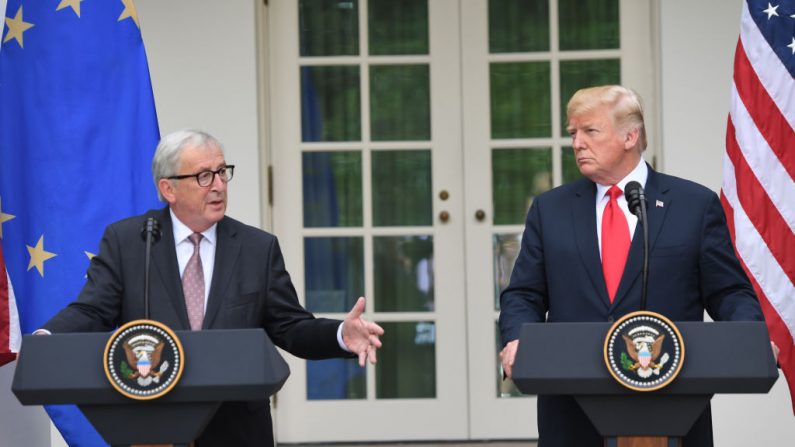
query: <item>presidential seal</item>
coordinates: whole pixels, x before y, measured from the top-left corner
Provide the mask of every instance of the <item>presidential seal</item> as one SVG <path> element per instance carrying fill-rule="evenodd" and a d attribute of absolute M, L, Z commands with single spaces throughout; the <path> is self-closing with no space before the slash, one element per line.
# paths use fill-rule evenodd
<path fill-rule="evenodd" d="M 182 345 L 174 332 L 162 323 L 151 320 L 136 320 L 125 324 L 112 334 L 105 347 L 103 362 L 106 376 L 114 388 L 127 397 L 138 400 L 149 400 L 159 398 L 166 394 L 174 387 L 181 377 L 184 365 L 184 355 Z"/>
<path fill-rule="evenodd" d="M 638 391 L 653 391 L 665 387 L 675 379 L 682 367 L 685 351 L 683 340 L 676 326 L 668 319 L 662 315 L 647 311 L 638 311 L 626 315 L 614 323 L 608 332 L 604 344 L 604 358 L 610 374 L 623 386 Z"/>

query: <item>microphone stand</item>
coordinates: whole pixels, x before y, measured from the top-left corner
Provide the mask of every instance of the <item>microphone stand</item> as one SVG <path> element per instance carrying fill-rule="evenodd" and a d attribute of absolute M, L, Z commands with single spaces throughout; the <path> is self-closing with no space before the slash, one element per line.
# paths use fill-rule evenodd
<path fill-rule="evenodd" d="M 648 283 L 649 259 L 648 236 L 648 224 L 647 207 L 645 193 L 641 185 L 635 181 L 631 181 L 625 187 L 625 195 L 630 211 L 637 216 L 643 232 L 643 254 L 642 285 L 640 310 L 646 310 Z"/>
<path fill-rule="evenodd" d="M 159 225 L 156 219 L 148 217 L 142 229 L 142 236 L 145 240 L 146 249 L 145 256 L 145 267 L 144 290 L 144 319 L 149 319 L 149 300 L 150 278 L 150 267 L 151 249 L 152 245 L 158 241 L 160 237 L 160 232 Z"/>
<path fill-rule="evenodd" d="M 641 310 L 646 310 L 648 283 L 649 261 L 649 246 L 648 228 L 647 221 L 648 223 L 646 200 L 645 193 L 642 188 L 639 191 L 639 198 L 640 220 L 642 221 L 643 237 L 643 258 L 642 279 Z"/>

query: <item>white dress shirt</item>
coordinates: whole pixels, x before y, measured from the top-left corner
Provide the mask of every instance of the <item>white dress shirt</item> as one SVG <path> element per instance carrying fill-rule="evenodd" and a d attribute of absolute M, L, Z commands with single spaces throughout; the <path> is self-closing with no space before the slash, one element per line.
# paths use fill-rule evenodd
<path fill-rule="evenodd" d="M 601 256 L 602 237 L 601 230 L 603 213 L 609 201 L 609 196 L 607 192 L 612 185 L 604 185 L 596 183 L 597 189 L 595 198 L 596 202 L 596 215 L 597 233 L 599 244 L 599 251 Z M 648 168 L 644 160 L 641 158 L 637 166 L 625 177 L 616 184 L 623 192 L 626 184 L 632 181 L 636 181 L 645 187 L 648 176 Z M 638 221 L 636 216 L 629 211 L 627 202 L 624 193 L 617 200 L 619 206 L 626 217 L 630 233 L 630 239 L 631 241 Z"/>

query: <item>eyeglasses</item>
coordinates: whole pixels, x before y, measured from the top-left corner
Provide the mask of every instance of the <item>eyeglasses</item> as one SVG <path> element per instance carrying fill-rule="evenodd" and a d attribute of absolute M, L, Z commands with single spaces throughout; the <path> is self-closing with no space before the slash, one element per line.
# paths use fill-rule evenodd
<path fill-rule="evenodd" d="M 209 187 L 213 182 L 216 174 L 225 183 L 230 181 L 233 177 L 234 169 L 235 165 L 226 165 L 214 171 L 208 170 L 193 174 L 169 176 L 165 179 L 176 180 L 190 178 L 195 178 L 200 187 Z"/>

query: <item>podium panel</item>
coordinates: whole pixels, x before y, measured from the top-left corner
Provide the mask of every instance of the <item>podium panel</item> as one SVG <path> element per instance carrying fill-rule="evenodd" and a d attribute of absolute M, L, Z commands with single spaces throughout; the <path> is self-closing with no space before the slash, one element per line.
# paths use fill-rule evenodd
<path fill-rule="evenodd" d="M 183 346 L 185 367 L 181 379 L 169 393 L 157 400 L 141 401 L 127 398 L 114 389 L 105 375 L 103 367 L 103 351 L 111 333 L 74 333 L 45 336 L 25 335 L 11 389 L 23 405 L 77 404 L 104 439 L 111 444 L 187 443 L 197 438 L 223 401 L 265 400 L 281 388 L 289 376 L 289 368 L 263 330 L 259 329 L 232 330 L 175 331 Z"/>
<path fill-rule="evenodd" d="M 602 436 L 685 436 L 715 393 L 767 393 L 778 378 L 778 371 L 773 357 L 766 326 L 763 322 L 676 322 L 684 341 L 686 355 L 679 376 L 668 386 L 657 391 L 642 392 L 631 390 L 618 383 L 610 374 L 604 360 L 604 341 L 612 323 L 536 323 L 523 325 L 512 378 L 523 394 L 570 395 L 574 397 Z"/>

